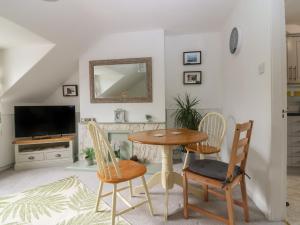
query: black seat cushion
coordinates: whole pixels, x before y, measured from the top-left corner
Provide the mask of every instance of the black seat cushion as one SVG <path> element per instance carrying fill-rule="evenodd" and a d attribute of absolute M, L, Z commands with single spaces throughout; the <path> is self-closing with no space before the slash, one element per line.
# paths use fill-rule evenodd
<path fill-rule="evenodd" d="M 203 160 L 196 160 L 190 163 L 189 168 L 188 168 L 191 172 L 207 177 L 215 179 L 221 181 L 226 182 L 226 178 L 228 167 L 228 163 L 222 162 L 215 160 L 205 159 Z M 241 174 L 240 167 L 236 165 L 234 172 L 234 177 L 240 174 Z"/>

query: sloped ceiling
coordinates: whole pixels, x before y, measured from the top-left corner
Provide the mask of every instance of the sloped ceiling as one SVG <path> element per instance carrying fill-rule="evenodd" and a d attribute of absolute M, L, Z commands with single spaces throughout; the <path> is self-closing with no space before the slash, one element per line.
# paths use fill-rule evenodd
<path fill-rule="evenodd" d="M 0 16 L 4 17 L 20 25 L 41 36 L 55 44 L 55 47 L 24 76 L 19 80 L 5 93 L 3 97 L 8 100 L 15 101 L 27 101 L 38 102 L 43 100 L 48 96 L 75 71 L 77 70 L 79 56 L 95 42 L 108 33 L 121 32 L 156 29 L 163 29 L 170 34 L 192 33 L 201 32 L 219 31 L 237 0 L 152 0 L 91 0 L 87 1 L 79 0 L 61 0 L 53 2 L 41 0 L 0 0 Z"/>
<path fill-rule="evenodd" d="M 0 48 L 2 49 L 0 55 L 0 96 L 8 90 L 22 77 L 48 52 L 50 51 L 54 44 L 14 23 L 0 16 Z"/>

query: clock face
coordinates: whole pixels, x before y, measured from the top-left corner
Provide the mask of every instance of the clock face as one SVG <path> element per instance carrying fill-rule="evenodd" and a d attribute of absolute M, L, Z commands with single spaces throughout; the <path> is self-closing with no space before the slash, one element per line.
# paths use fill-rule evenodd
<path fill-rule="evenodd" d="M 239 37 L 239 33 L 237 28 L 235 28 L 237 27 L 233 28 L 231 33 L 230 38 L 229 46 L 231 54 L 237 53 L 236 52 L 238 47 Z"/>

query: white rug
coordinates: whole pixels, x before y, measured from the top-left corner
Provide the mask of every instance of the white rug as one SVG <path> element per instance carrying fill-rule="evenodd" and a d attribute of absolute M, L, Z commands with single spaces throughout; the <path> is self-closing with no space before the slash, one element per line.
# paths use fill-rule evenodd
<path fill-rule="evenodd" d="M 50 225 L 90 225 L 97 224 L 106 225 L 111 224 L 110 219 L 110 209 L 102 200 L 100 208 L 103 212 L 94 213 L 94 208 L 96 200 L 96 195 L 90 191 L 75 177 L 69 177 L 47 185 L 42 186 L 20 193 L 9 195 L 4 197 L 0 197 L 0 224 L 13 225 L 30 225 L 28 224 L 37 225 L 45 224 Z M 121 217 L 117 218 L 117 225 L 128 225 L 130 224 Z"/>

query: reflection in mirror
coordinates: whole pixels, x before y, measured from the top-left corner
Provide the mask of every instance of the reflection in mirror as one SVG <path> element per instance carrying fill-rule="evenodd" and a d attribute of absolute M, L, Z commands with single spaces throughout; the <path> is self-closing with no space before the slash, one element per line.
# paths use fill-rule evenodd
<path fill-rule="evenodd" d="M 95 66 L 94 69 L 95 93 L 95 98 L 116 97 L 122 98 L 133 97 L 147 97 L 146 78 L 146 63 L 140 63 L 138 64 L 124 64 L 101 66 Z"/>
<path fill-rule="evenodd" d="M 107 60 L 91 61 L 90 64 L 91 96 L 91 102 L 146 102 L 152 101 L 151 68 L 151 58 L 139 58 L 137 59 Z"/>

